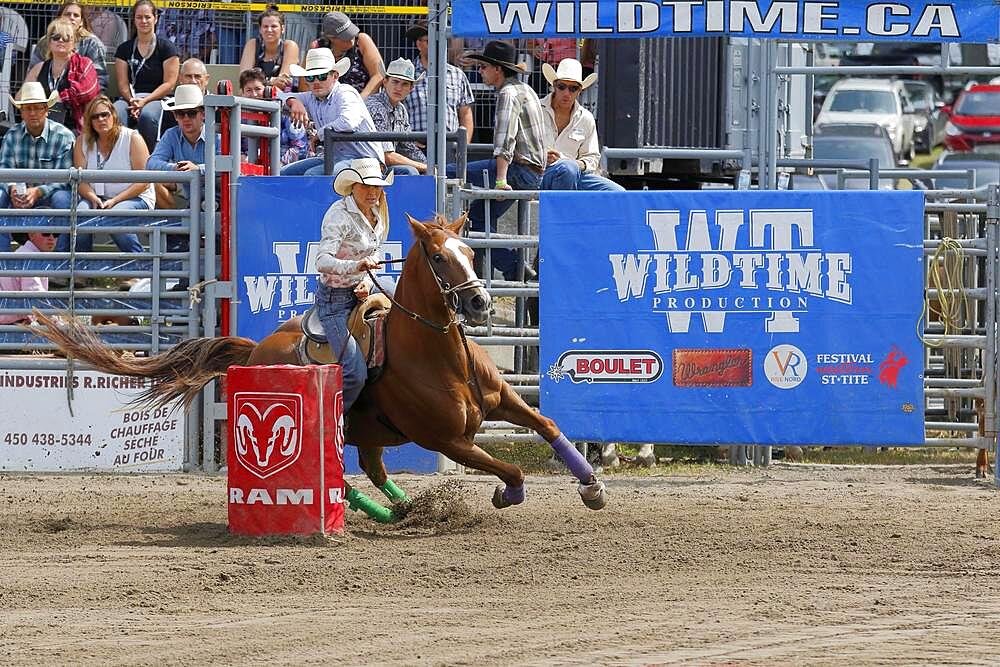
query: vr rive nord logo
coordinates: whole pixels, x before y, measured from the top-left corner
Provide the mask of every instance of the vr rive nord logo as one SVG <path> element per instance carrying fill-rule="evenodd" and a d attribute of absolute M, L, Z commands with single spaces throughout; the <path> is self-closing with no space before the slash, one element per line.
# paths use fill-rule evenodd
<path fill-rule="evenodd" d="M 609 254 L 613 280 L 619 301 L 649 300 L 654 312 L 665 313 L 670 332 L 687 333 L 693 313 L 700 313 L 705 332 L 722 333 L 727 313 L 762 313 L 766 333 L 788 333 L 800 330 L 796 313 L 808 311 L 810 296 L 850 305 L 853 297 L 849 280 L 853 261 L 849 252 L 826 252 L 813 246 L 813 213 L 812 209 L 764 210 L 718 210 L 710 224 L 707 210 L 690 210 L 685 230 L 680 211 L 647 211 L 646 223 L 653 235 L 654 250 Z"/>

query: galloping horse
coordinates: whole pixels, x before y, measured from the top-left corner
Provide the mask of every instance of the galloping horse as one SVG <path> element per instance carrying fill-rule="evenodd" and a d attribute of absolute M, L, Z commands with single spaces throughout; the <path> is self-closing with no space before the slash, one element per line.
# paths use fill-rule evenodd
<path fill-rule="evenodd" d="M 524 473 L 516 466 L 496 459 L 472 442 L 483 420 L 503 420 L 532 429 L 549 443 L 580 481 L 579 492 L 587 508 L 603 509 L 607 492 L 586 461 L 552 421 L 528 406 L 501 376 L 495 364 L 480 346 L 466 339 L 459 317 L 474 325 L 484 324 L 492 309 L 491 298 L 473 269 L 471 248 L 458 237 L 467 219 L 464 215 L 450 224 L 440 215 L 434 222 L 422 223 L 407 216 L 415 241 L 407 255 L 386 324 L 388 352 L 381 379 L 368 384 L 345 418 L 345 441 L 358 447 L 360 465 L 371 481 L 393 501 L 409 500 L 388 478 L 382 459 L 382 448 L 412 441 L 468 467 L 492 473 L 505 483 L 496 487 L 491 501 L 499 509 L 524 501 Z M 117 354 L 76 321 L 62 324 L 35 312 L 45 327 L 35 330 L 61 348 L 64 353 L 80 359 L 105 372 L 155 379 L 152 387 L 139 400 L 161 405 L 179 398 L 190 404 L 208 381 L 224 375 L 230 365 L 301 364 L 297 348 L 302 336 L 299 318 L 287 321 L 259 344 L 240 336 L 186 340 L 167 352 L 148 358 L 126 359 Z M 379 521 L 392 520 L 392 513 L 350 487 L 347 498 L 352 509 L 362 509 Z"/>

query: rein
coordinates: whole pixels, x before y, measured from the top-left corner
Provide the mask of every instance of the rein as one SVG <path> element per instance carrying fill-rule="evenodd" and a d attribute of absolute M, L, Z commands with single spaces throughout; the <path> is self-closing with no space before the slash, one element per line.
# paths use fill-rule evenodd
<path fill-rule="evenodd" d="M 384 291 L 370 268 L 365 271 L 376 288 L 387 297 L 393 306 L 398 308 L 412 319 L 425 325 L 439 333 L 446 334 L 453 325 L 458 329 L 466 357 L 469 379 L 466 383 L 472 385 L 476 390 L 481 414 L 485 415 L 485 399 L 468 342 L 464 326 L 456 320 L 456 316 L 458 312 L 457 297 L 458 293 L 469 288 L 482 286 L 483 282 L 479 277 L 471 279 L 452 287 L 443 282 L 433 268 L 425 246 L 421 243 L 421 247 L 425 261 L 438 286 L 441 297 L 447 310 L 452 313 L 452 317 L 447 324 L 443 325 L 438 324 L 402 305 L 391 295 Z M 383 260 L 381 264 L 401 263 L 405 262 L 406 258 Z M 449 296 L 453 297 L 454 306 L 450 305 L 448 300 Z"/>

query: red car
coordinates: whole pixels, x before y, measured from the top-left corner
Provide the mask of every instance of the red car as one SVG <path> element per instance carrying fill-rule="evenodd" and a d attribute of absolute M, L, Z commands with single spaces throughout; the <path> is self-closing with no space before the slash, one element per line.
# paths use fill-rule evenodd
<path fill-rule="evenodd" d="M 962 92 L 953 108 L 943 108 L 951 116 L 945 127 L 945 144 L 951 151 L 970 151 L 978 145 L 991 144 L 1000 144 L 1000 85 L 975 85 Z"/>

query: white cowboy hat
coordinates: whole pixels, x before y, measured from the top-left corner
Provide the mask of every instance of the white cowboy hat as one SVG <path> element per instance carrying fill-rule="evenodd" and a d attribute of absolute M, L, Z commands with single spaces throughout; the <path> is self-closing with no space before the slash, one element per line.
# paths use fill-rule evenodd
<path fill-rule="evenodd" d="M 203 94 L 199 86 L 195 84 L 183 84 L 176 87 L 174 97 L 162 103 L 162 108 L 167 111 L 171 111 L 200 108 L 204 106 L 204 99 Z"/>
<path fill-rule="evenodd" d="M 584 79 L 582 75 L 583 70 L 582 65 L 577 59 L 567 58 L 559 62 L 557 70 L 547 63 L 543 63 L 542 68 L 542 72 L 547 81 L 551 84 L 558 80 L 569 81 L 575 82 L 581 85 L 582 89 L 586 89 L 597 81 L 597 73 L 591 73 Z"/>
<path fill-rule="evenodd" d="M 398 58 L 390 63 L 388 67 L 382 70 L 382 74 L 387 77 L 392 77 L 415 83 L 424 78 L 425 72 L 422 72 L 419 77 L 415 77 L 415 66 L 410 60 L 403 58 Z"/>
<path fill-rule="evenodd" d="M 46 98 L 42 84 L 36 81 L 24 83 L 18 94 L 19 98 L 11 96 L 12 103 L 19 108 L 23 105 L 28 104 L 46 104 L 50 109 L 59 99 L 59 95 L 57 91 L 53 90 L 51 94 Z"/>
<path fill-rule="evenodd" d="M 353 183 L 361 183 L 365 185 L 386 187 L 392 185 L 394 178 L 394 173 L 390 171 L 386 176 L 382 174 L 380 162 L 373 158 L 352 159 L 349 167 L 345 168 L 338 173 L 334 185 L 335 192 L 342 196 L 350 195 Z"/>
<path fill-rule="evenodd" d="M 337 60 L 329 48 L 315 48 L 308 51 L 306 56 L 304 68 L 295 63 L 291 64 L 289 70 L 293 76 L 314 76 L 336 70 L 341 77 L 350 69 L 351 63 L 350 59 L 346 57 Z"/>

